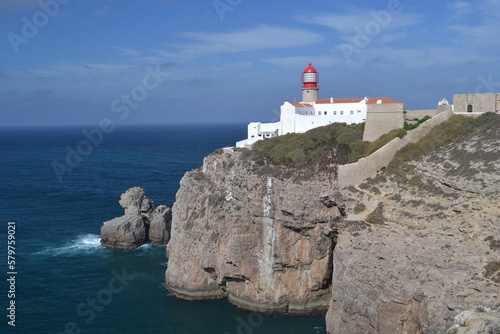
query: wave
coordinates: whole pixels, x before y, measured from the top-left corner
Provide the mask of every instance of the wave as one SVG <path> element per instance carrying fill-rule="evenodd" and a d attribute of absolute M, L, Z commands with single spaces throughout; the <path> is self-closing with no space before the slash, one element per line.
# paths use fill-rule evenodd
<path fill-rule="evenodd" d="M 79 236 L 75 239 L 70 242 L 58 247 L 48 247 L 41 251 L 34 253 L 37 255 L 66 256 L 73 256 L 78 255 L 84 253 L 92 253 L 103 249 L 100 243 L 100 236 L 93 234 L 87 234 Z"/>
<path fill-rule="evenodd" d="M 148 243 L 144 244 L 138 247 L 137 249 L 142 250 L 150 250 L 148 249 L 152 248 L 152 244 L 151 243 Z"/>

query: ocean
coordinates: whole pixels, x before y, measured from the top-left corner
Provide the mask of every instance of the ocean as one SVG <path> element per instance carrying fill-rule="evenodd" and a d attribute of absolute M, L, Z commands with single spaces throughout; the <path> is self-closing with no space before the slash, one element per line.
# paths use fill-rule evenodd
<path fill-rule="evenodd" d="M 13 128 L 0 130 L 0 241 L 0 304 L 1 314 L 0 333 L 109 334 L 113 333 L 232 334 L 325 334 L 325 316 L 298 317 L 287 315 L 264 315 L 240 310 L 224 300 L 214 301 L 184 301 L 173 296 L 164 288 L 164 275 L 168 262 L 165 256 L 165 247 L 146 245 L 131 251 L 114 251 L 101 248 L 99 241 L 99 232 L 103 222 L 124 214 L 118 202 L 121 194 L 131 187 L 138 186 L 144 188 L 147 196 L 155 201 L 156 205 L 166 204 L 172 206 L 182 176 L 187 171 L 201 166 L 204 157 L 218 148 L 233 145 L 236 141 L 246 137 L 246 125 L 180 125 L 120 127 L 101 135 L 92 127 Z M 9 258 L 7 241 L 16 241 L 11 244 Z"/>

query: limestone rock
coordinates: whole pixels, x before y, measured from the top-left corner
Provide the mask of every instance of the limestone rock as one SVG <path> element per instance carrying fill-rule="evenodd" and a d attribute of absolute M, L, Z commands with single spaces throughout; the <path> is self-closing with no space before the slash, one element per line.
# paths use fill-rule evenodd
<path fill-rule="evenodd" d="M 166 273 L 166 286 L 177 296 L 188 299 L 225 298 L 237 306 L 251 310 L 267 312 L 283 312 L 303 314 L 326 311 L 330 297 L 330 283 L 332 272 L 332 251 L 335 244 L 337 219 L 341 216 L 338 204 L 341 200 L 334 184 L 335 174 L 317 173 L 311 178 L 301 177 L 299 173 L 290 174 L 296 178 L 286 176 L 290 171 L 283 167 L 262 166 L 244 159 L 238 151 L 231 155 L 222 153 L 207 156 L 201 169 L 189 172 L 183 177 L 173 210 L 171 239 L 168 246 L 169 261 Z"/>
<path fill-rule="evenodd" d="M 454 317 L 455 324 L 446 331 L 445 334 L 453 333 L 456 334 L 496 334 L 500 333 L 500 310 L 492 310 L 488 308 L 480 306 L 478 306 L 473 309 L 461 312 L 461 313 Z"/>
<path fill-rule="evenodd" d="M 105 223 L 101 228 L 101 245 L 102 245 L 108 248 L 117 249 L 133 249 L 143 244 L 147 241 L 147 237 L 144 219 L 141 215 L 124 215 L 126 216 L 119 217 Z"/>
<path fill-rule="evenodd" d="M 356 187 L 341 190 L 345 198 L 351 198 L 346 203 L 348 219 L 366 220 L 367 214 L 374 211 L 381 202 L 384 206 L 385 225 L 362 223 L 364 228 L 353 229 L 349 224 L 338 230 L 338 241 L 334 253 L 332 287 L 332 298 L 326 320 L 328 333 L 342 334 L 361 333 L 420 334 L 443 334 L 456 320 L 460 325 L 445 333 L 498 333 L 498 329 L 487 331 L 480 312 L 462 312 L 478 305 L 494 309 L 500 298 L 500 272 L 498 208 L 498 196 L 500 181 L 498 170 L 500 140 L 498 128 L 488 132 L 473 133 L 412 162 L 405 170 L 414 171 L 408 176 L 403 169 L 368 180 Z M 367 209 L 359 213 L 353 208 L 361 202 Z"/>
<path fill-rule="evenodd" d="M 172 216 L 171 208 L 165 205 L 159 205 L 155 210 L 152 215 L 149 225 L 149 238 L 152 243 L 156 245 L 162 245 L 167 244 L 170 238 L 170 231 Z"/>
<path fill-rule="evenodd" d="M 119 203 L 125 210 L 125 215 L 129 215 L 140 214 L 147 216 L 153 212 L 155 208 L 154 202 L 146 197 L 144 189 L 138 187 L 134 187 L 129 189 L 124 193 L 121 196 Z"/>
<path fill-rule="evenodd" d="M 155 209 L 155 203 L 146 197 L 144 189 L 137 187 L 132 187 L 122 194 L 119 203 L 125 210 L 125 215 L 105 223 L 101 229 L 101 245 L 108 248 L 115 249 L 132 249 L 138 247 L 151 240 L 153 244 L 159 245 L 168 243 L 170 235 L 171 209 L 168 206 L 162 205 Z"/>

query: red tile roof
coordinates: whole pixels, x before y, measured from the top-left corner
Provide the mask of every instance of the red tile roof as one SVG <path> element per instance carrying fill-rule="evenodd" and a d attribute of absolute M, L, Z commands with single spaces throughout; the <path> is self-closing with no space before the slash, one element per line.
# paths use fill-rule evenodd
<path fill-rule="evenodd" d="M 361 98 L 359 99 L 335 99 L 334 98 L 333 103 L 358 103 L 364 99 Z M 328 99 L 320 99 L 316 101 L 316 104 L 330 104 L 332 100 Z"/>
<path fill-rule="evenodd" d="M 314 107 L 311 104 L 301 103 L 289 103 L 295 107 Z"/>
<path fill-rule="evenodd" d="M 367 102 L 367 104 L 377 104 L 377 101 L 380 100 L 381 100 L 383 104 L 390 103 L 401 103 L 397 101 L 390 98 L 369 98 Z"/>
<path fill-rule="evenodd" d="M 369 98 L 367 102 L 367 104 L 377 104 L 377 100 L 381 100 L 383 104 L 390 103 L 400 103 L 390 98 Z M 355 99 L 333 99 L 333 103 L 358 103 L 364 100 L 364 98 L 359 98 Z M 330 104 L 332 100 L 328 99 L 318 99 L 315 104 Z"/>

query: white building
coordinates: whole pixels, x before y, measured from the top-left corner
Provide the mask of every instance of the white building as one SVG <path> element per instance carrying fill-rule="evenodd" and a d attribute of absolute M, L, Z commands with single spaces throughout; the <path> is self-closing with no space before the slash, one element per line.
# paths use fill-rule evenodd
<path fill-rule="evenodd" d="M 280 122 L 270 123 L 253 122 L 248 125 L 248 138 L 236 143 L 236 147 L 247 147 L 262 139 L 278 136 L 289 133 L 302 133 L 314 128 L 327 125 L 335 122 L 342 123 L 353 124 L 365 122 L 369 105 L 378 104 L 391 104 L 400 102 L 387 98 L 382 98 L 378 99 L 370 98 L 346 99 L 318 99 L 319 86 L 318 88 L 319 75 L 310 62 L 308 67 L 305 69 L 302 75 L 302 81 L 303 85 L 302 92 L 302 102 L 296 103 L 284 102 L 280 109 Z"/>

